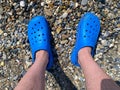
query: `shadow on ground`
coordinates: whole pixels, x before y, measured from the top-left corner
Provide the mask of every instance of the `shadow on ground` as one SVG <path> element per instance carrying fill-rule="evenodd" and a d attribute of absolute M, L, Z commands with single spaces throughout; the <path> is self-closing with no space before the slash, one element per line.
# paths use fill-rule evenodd
<path fill-rule="evenodd" d="M 51 69 L 47 72 L 51 72 L 49 73 L 53 74 L 54 77 L 56 81 L 59 85 L 61 90 L 77 90 L 77 89 L 71 81 L 65 74 L 60 66 L 60 63 L 58 61 L 58 56 L 56 51 L 54 47 L 55 47 L 54 39 L 51 35 L 52 39 L 51 42 L 52 40 L 52 47 L 54 58 L 54 66 L 52 66 L 56 68 L 52 69 Z"/>
<path fill-rule="evenodd" d="M 77 89 L 71 81 L 65 74 L 60 66 L 60 63 L 59 65 L 58 61 L 56 65 L 55 63 L 56 67 L 57 68 L 49 70 L 50 73 L 52 73 L 55 79 L 59 85 L 61 89 L 62 90 L 77 90 Z"/>

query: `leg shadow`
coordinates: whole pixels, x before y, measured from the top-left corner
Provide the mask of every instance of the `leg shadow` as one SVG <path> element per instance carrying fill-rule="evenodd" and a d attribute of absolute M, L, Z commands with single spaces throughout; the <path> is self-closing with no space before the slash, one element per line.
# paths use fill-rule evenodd
<path fill-rule="evenodd" d="M 53 37 L 51 35 L 52 39 L 51 41 L 52 43 L 52 47 L 54 58 L 54 63 L 53 67 L 55 68 L 50 69 L 48 72 L 52 73 L 55 79 L 59 85 L 61 89 L 62 90 L 77 90 L 77 89 L 67 76 L 65 74 L 60 66 L 60 63 L 58 61 L 58 56 L 56 51 L 54 47 L 55 47 L 55 45 Z"/>
<path fill-rule="evenodd" d="M 61 65 L 57 62 L 53 64 L 55 64 L 55 69 L 48 70 L 50 71 L 48 72 L 52 73 L 55 79 L 59 85 L 61 89 L 62 90 L 77 90 L 77 89 L 67 76 L 65 74 L 60 66 Z"/>
<path fill-rule="evenodd" d="M 120 81 L 115 81 L 115 82 L 120 88 Z"/>

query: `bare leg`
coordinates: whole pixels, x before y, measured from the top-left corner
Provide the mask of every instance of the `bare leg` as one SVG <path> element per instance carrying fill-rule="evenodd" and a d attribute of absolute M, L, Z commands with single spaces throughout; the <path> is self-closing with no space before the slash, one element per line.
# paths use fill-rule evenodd
<path fill-rule="evenodd" d="M 91 55 L 91 49 L 90 47 L 87 47 L 83 48 L 79 51 L 78 56 L 79 61 L 78 59 L 78 61 L 81 66 L 83 70 L 84 76 L 85 74 L 86 84 L 87 90 L 120 90 L 120 87 L 116 85 L 114 81 L 106 74 L 105 73 L 97 64 L 93 59 Z"/>
<path fill-rule="evenodd" d="M 48 53 L 46 51 L 40 50 L 42 51 L 38 51 L 36 54 L 36 58 L 35 62 L 25 75 L 18 84 L 16 88 L 14 89 L 17 90 L 44 90 L 45 88 L 45 72 L 48 61 Z"/>

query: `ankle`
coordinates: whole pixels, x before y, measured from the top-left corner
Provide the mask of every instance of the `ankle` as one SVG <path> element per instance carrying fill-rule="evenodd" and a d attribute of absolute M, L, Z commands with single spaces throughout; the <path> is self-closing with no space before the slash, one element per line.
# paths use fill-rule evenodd
<path fill-rule="evenodd" d="M 89 59 L 87 58 L 92 57 L 91 54 L 91 47 L 85 47 L 81 49 L 80 49 L 78 53 L 78 61 L 85 59 Z"/>
<path fill-rule="evenodd" d="M 44 50 L 39 50 L 41 51 L 37 51 L 36 54 L 36 59 L 44 56 L 44 55 L 47 56 L 48 56 L 48 52 Z"/>
<path fill-rule="evenodd" d="M 80 49 L 78 53 L 79 54 L 91 54 L 91 47 L 85 47 L 81 49 Z"/>
<path fill-rule="evenodd" d="M 36 58 L 35 62 L 38 62 L 46 64 L 48 63 L 48 52 L 44 50 L 39 50 L 41 51 L 37 51 L 36 54 Z"/>

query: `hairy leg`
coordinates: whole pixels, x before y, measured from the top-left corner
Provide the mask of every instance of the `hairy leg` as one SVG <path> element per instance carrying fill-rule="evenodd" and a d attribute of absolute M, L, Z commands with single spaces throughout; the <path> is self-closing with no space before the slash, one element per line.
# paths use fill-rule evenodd
<path fill-rule="evenodd" d="M 37 52 L 36 55 L 36 59 L 34 63 L 30 68 L 28 71 L 18 84 L 15 89 L 16 90 L 44 90 L 45 88 L 45 73 L 46 67 L 48 63 L 48 53 L 46 51 L 42 50 L 41 50 Z"/>
<path fill-rule="evenodd" d="M 81 66 L 83 70 L 84 76 L 85 74 L 86 84 L 87 90 L 120 90 L 120 87 L 116 85 L 114 81 L 101 69 L 93 59 L 91 55 L 91 49 L 90 47 L 87 47 L 83 48 L 79 51 L 78 56 L 79 61 L 78 59 L 78 61 Z"/>

